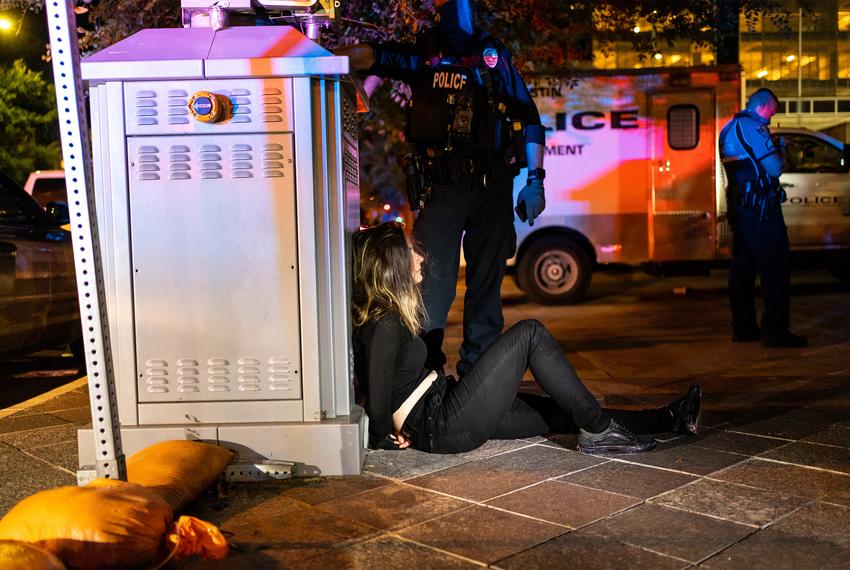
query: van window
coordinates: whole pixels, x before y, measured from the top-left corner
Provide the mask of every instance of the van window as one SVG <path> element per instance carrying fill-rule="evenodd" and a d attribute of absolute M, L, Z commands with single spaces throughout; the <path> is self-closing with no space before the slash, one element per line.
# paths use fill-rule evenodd
<path fill-rule="evenodd" d="M 667 135 L 668 145 L 675 150 L 689 150 L 695 148 L 699 142 L 699 111 L 697 107 L 693 105 L 674 105 L 668 110 L 667 119 Z"/>
<path fill-rule="evenodd" d="M 839 149 L 817 138 L 805 135 L 790 134 L 781 136 L 785 142 L 785 164 L 784 173 L 821 173 L 834 172 L 838 173 L 846 171 L 841 162 L 844 156 L 843 149 Z"/>

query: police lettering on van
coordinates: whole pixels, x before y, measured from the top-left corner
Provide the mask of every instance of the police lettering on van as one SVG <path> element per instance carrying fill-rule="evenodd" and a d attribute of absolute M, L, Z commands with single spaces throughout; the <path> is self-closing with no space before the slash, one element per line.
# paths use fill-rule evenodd
<path fill-rule="evenodd" d="M 582 111 L 574 113 L 570 116 L 566 113 L 555 113 L 555 131 L 563 131 L 568 130 L 567 123 L 567 119 L 570 118 L 570 125 L 573 129 L 582 130 L 595 130 L 604 128 L 607 124 L 613 129 L 639 129 L 638 118 L 639 109 L 628 109 L 626 110 L 613 110 L 604 112 L 596 111 Z"/>

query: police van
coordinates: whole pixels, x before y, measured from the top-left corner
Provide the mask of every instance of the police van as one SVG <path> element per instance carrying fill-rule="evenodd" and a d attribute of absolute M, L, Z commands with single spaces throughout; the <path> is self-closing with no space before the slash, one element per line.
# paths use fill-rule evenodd
<path fill-rule="evenodd" d="M 657 264 L 722 260 L 731 256 L 731 233 L 726 219 L 725 180 L 717 149 L 718 133 L 740 108 L 743 97 L 741 75 L 738 66 L 602 71 L 573 74 L 570 78 L 534 77 L 528 82 L 547 132 L 544 164 L 546 171 L 546 209 L 532 226 L 516 221 L 518 251 L 508 265 L 514 265 L 518 284 L 533 301 L 546 304 L 565 304 L 579 301 L 588 288 L 594 268 L 606 264 Z M 771 129 L 784 138 L 788 164 L 780 180 L 789 197 L 783 208 L 793 250 L 850 252 L 850 152 L 848 146 L 825 135 L 803 129 Z M 525 184 L 524 172 L 515 179 L 515 195 Z"/>

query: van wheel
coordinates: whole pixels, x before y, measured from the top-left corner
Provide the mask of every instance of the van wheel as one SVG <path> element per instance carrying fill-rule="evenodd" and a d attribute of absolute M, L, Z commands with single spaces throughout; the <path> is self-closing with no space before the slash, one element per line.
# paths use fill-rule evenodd
<path fill-rule="evenodd" d="M 592 265 L 587 253 L 577 244 L 568 238 L 559 236 L 550 236 L 533 243 L 518 262 L 517 276 L 520 287 L 532 301 L 543 305 L 570 304 L 578 302 L 584 295 L 591 281 Z"/>

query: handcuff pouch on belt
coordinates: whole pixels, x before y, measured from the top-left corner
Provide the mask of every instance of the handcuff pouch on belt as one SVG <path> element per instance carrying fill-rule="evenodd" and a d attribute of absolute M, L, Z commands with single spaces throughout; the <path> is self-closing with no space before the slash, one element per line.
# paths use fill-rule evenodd
<path fill-rule="evenodd" d="M 738 207 L 757 210 L 759 214 L 759 221 L 763 221 L 769 218 L 779 210 L 780 205 L 788 199 L 784 190 L 778 185 L 778 179 L 771 179 L 767 181 L 760 179 L 746 181 L 741 185 L 730 185 L 728 189 L 728 198 Z"/>

